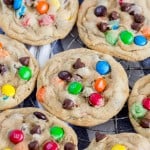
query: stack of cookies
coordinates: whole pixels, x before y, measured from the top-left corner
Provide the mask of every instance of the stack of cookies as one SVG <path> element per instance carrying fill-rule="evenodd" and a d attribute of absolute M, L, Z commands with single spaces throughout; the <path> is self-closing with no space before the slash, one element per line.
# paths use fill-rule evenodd
<path fill-rule="evenodd" d="M 150 18 L 148 15 L 150 4 L 149 0 L 137 1 L 139 0 L 84 0 L 79 9 L 79 2 L 76 0 L 4 0 L 0 2 L 0 26 L 7 35 L 0 35 L 0 132 L 0 150 L 78 150 L 78 138 L 75 132 L 68 124 L 84 127 L 89 127 L 103 124 L 118 114 L 128 100 L 129 117 L 134 128 L 137 133 L 124 133 L 111 135 L 107 135 L 97 132 L 94 139 L 86 149 L 91 150 L 150 150 L 150 75 L 144 76 L 136 82 L 131 93 L 129 91 L 128 78 L 126 72 L 122 66 L 113 56 L 122 59 L 132 61 L 139 61 L 150 57 Z M 59 53 L 50 59 L 43 68 L 40 68 L 38 63 L 23 44 L 34 45 L 43 45 L 51 43 L 56 40 L 65 38 L 74 26 L 76 21 L 80 38 L 88 48 L 79 48 Z M 14 108 L 26 99 L 38 85 L 36 93 L 37 102 L 43 106 L 43 109 L 30 107 L 26 108 Z"/>

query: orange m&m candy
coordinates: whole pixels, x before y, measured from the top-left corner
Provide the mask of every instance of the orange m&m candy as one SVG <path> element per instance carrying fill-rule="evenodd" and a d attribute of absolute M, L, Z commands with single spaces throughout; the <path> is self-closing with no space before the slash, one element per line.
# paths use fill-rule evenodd
<path fill-rule="evenodd" d="M 95 81 L 94 86 L 95 90 L 98 92 L 103 92 L 106 87 L 107 84 L 105 79 L 103 78 L 99 78 Z"/>
<path fill-rule="evenodd" d="M 36 7 L 36 9 L 40 14 L 44 14 L 48 12 L 49 6 L 48 2 L 44 1 L 39 1 Z"/>
<path fill-rule="evenodd" d="M 45 87 L 42 87 L 37 91 L 36 96 L 38 101 L 42 103 L 43 101 L 44 103 L 44 96 L 46 91 Z"/>
<path fill-rule="evenodd" d="M 141 30 L 142 34 L 148 39 L 150 39 L 150 27 L 143 27 Z"/>

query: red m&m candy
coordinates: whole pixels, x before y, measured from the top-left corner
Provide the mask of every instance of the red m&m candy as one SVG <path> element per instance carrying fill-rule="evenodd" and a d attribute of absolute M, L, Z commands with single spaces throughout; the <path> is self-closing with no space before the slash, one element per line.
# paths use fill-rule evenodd
<path fill-rule="evenodd" d="M 56 142 L 52 141 L 49 141 L 45 143 L 43 149 L 44 150 L 58 150 L 58 144 Z"/>
<path fill-rule="evenodd" d="M 15 144 L 19 143 L 19 142 L 23 141 L 24 137 L 24 135 L 22 131 L 20 130 L 14 130 L 10 132 L 9 137 L 10 141 Z"/>
<path fill-rule="evenodd" d="M 104 104 L 104 100 L 101 94 L 97 93 L 92 93 L 89 98 L 89 103 L 93 106 L 103 106 Z"/>
<path fill-rule="evenodd" d="M 148 110 L 150 110 L 150 98 L 144 98 L 142 104 L 143 102 L 143 107 Z"/>

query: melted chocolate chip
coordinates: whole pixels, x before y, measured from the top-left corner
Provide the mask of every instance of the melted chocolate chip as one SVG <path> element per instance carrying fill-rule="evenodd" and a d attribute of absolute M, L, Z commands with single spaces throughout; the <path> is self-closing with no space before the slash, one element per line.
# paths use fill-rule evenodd
<path fill-rule="evenodd" d="M 40 112 L 34 112 L 33 114 L 39 119 L 48 121 L 47 117 L 42 113 Z"/>
<path fill-rule="evenodd" d="M 2 64 L 0 64 L 0 74 L 3 75 L 4 75 L 4 74 L 7 70 L 6 66 Z"/>
<path fill-rule="evenodd" d="M 120 18 L 120 16 L 118 12 L 114 11 L 110 13 L 109 16 L 109 20 L 118 20 L 116 19 Z"/>
<path fill-rule="evenodd" d="M 62 71 L 58 73 L 58 77 L 63 80 L 68 81 L 70 81 L 72 77 L 72 74 L 70 72 L 66 71 Z"/>
<path fill-rule="evenodd" d="M 134 30 L 139 31 L 143 25 L 144 24 L 134 22 L 133 24 L 132 22 L 131 28 Z"/>
<path fill-rule="evenodd" d="M 73 65 L 73 68 L 76 69 L 82 68 L 86 66 L 85 65 L 82 61 L 81 63 L 81 59 L 79 57 Z"/>
<path fill-rule="evenodd" d="M 63 106 L 64 109 L 71 110 L 75 105 L 73 101 L 69 99 L 65 99 L 62 106 Z"/>
<path fill-rule="evenodd" d="M 106 23 L 102 23 L 102 22 L 98 24 L 97 25 L 98 29 L 102 32 L 106 32 L 109 28 L 108 29 L 108 24 Z"/>
<path fill-rule="evenodd" d="M 7 5 L 13 5 L 13 1 L 15 0 L 3 0 L 3 2 Z"/>
<path fill-rule="evenodd" d="M 69 142 L 65 144 L 64 149 L 65 150 L 75 150 L 75 146 L 76 147 L 73 143 Z"/>
<path fill-rule="evenodd" d="M 134 4 L 128 3 L 122 3 L 121 6 L 121 10 L 125 12 L 129 12 L 131 8 L 131 6 Z"/>
<path fill-rule="evenodd" d="M 30 142 L 28 145 L 29 150 L 39 150 L 39 146 L 38 141 L 32 141 L 34 142 Z"/>
<path fill-rule="evenodd" d="M 35 125 L 30 131 L 31 134 L 41 134 L 41 127 L 39 125 Z"/>
<path fill-rule="evenodd" d="M 107 12 L 107 8 L 105 6 L 101 5 L 97 7 L 96 6 L 94 13 L 97 17 L 99 17 L 106 16 Z"/>
<path fill-rule="evenodd" d="M 137 23 L 143 23 L 145 19 L 145 17 L 144 16 L 139 14 L 135 14 L 134 17 L 134 21 Z"/>
<path fill-rule="evenodd" d="M 140 121 L 140 125 L 144 128 L 150 128 L 150 119 L 144 118 Z"/>
<path fill-rule="evenodd" d="M 20 60 L 19 61 L 22 65 L 27 66 L 29 65 L 29 59 L 31 58 L 27 57 L 22 57 L 18 59 Z"/>
<path fill-rule="evenodd" d="M 106 135 L 104 134 L 102 134 L 98 132 L 97 131 L 95 135 L 96 141 L 97 142 L 98 142 L 106 137 Z"/>

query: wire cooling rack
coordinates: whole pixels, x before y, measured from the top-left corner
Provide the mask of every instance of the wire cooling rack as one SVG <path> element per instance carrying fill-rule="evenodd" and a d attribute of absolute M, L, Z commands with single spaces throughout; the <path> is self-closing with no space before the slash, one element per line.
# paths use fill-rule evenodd
<path fill-rule="evenodd" d="M 134 132 L 134 130 L 130 123 L 128 116 L 128 111 L 127 104 L 125 104 L 125 105 L 119 114 L 114 117 L 107 122 L 101 125 L 96 126 L 87 128 L 72 126 L 78 136 L 79 143 L 78 148 L 79 146 L 79 150 L 82 150 L 88 146 L 91 140 L 95 137 L 95 133 L 96 131 L 100 131 L 102 133 L 107 133 L 112 134 L 126 132 Z M 50 58 L 57 53 L 67 50 L 75 48 L 86 47 L 82 42 L 79 37 L 78 34 L 77 29 L 75 26 L 72 31 L 65 39 L 56 41 L 50 45 L 38 47 L 26 46 L 29 50 L 37 59 L 40 62 L 47 61 L 43 58 L 47 57 L 48 60 Z M 133 89 L 132 88 L 136 80 L 145 75 L 150 73 L 150 58 L 140 62 L 132 62 L 126 61 L 119 59 L 115 59 L 120 62 L 123 66 L 127 73 L 129 80 L 129 86 L 131 91 Z M 21 104 L 20 103 L 19 107 L 39 107 L 35 97 L 36 89 L 35 89 L 31 95 Z"/>

